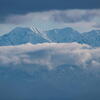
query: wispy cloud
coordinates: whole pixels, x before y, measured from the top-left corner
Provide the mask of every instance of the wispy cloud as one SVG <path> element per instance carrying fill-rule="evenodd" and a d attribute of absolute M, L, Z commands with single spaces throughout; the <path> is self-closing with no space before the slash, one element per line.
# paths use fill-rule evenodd
<path fill-rule="evenodd" d="M 11 23 L 16 24 L 32 21 L 33 19 L 33 21 L 37 19 L 37 20 L 41 21 L 39 20 L 44 21 L 54 21 L 58 23 L 60 22 L 65 23 L 76 23 L 82 21 L 87 21 L 85 22 L 89 21 L 87 22 L 93 21 L 96 17 L 99 18 L 100 16 L 100 9 L 84 10 L 77 9 L 73 10 L 55 10 L 44 12 L 37 12 L 31 13 L 24 15 L 16 15 L 10 16 L 4 21 L 7 23 Z"/>
<path fill-rule="evenodd" d="M 69 10 L 65 11 L 67 10 L 63 11 L 56 11 L 52 16 L 52 18 L 55 19 L 53 20 L 57 22 L 70 23 L 76 23 L 82 21 L 88 22 L 93 21 L 96 17 L 100 17 L 100 10 L 94 9 L 96 10 L 80 10 L 76 9 L 78 10 Z"/>
<path fill-rule="evenodd" d="M 55 10 L 40 12 L 35 12 L 22 15 L 11 15 L 9 16 L 4 20 L 3 24 L 0 24 L 0 27 L 2 27 L 1 32 L 8 32 L 10 30 L 15 27 L 20 26 L 31 27 L 33 23 L 39 28 L 42 30 L 47 30 L 55 28 L 68 27 L 66 26 L 75 28 L 80 31 L 87 31 L 93 28 L 100 28 L 95 26 L 97 26 L 97 24 L 100 19 L 100 9 L 94 9 L 88 10 L 89 9 L 84 10 L 78 9 L 71 10 L 71 9 L 69 10 Z M 12 28 L 11 27 L 12 25 Z"/>

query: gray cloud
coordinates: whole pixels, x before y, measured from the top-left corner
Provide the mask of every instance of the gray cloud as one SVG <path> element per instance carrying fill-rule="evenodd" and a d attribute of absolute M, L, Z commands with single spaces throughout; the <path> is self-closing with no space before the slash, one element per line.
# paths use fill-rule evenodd
<path fill-rule="evenodd" d="M 45 11 L 57 9 L 57 10 L 72 9 L 93 9 L 100 8 L 99 3 L 100 5 L 100 1 L 98 0 L 83 0 L 85 1 L 81 0 L 58 0 L 60 1 L 56 0 L 8 0 L 10 1 L 6 0 L 0 0 L 0 17 L 1 19 L 4 18 L 9 15 L 16 15 L 16 14 L 20 15 L 32 12 Z"/>
<path fill-rule="evenodd" d="M 88 22 L 89 22 L 93 21 L 96 17 L 100 17 L 100 10 L 68 10 L 66 11 L 59 11 L 55 12 L 52 16 L 53 20 L 57 22 L 70 23 L 74 23 L 83 21 Z"/>
<path fill-rule="evenodd" d="M 74 23 L 83 21 L 85 22 L 89 22 L 93 21 L 97 18 L 100 18 L 100 9 L 85 10 L 81 10 L 75 9 L 77 10 L 53 10 L 45 12 L 27 13 L 29 14 L 21 15 L 17 15 L 9 16 L 5 21 L 5 23 L 19 24 L 27 22 L 25 23 L 29 22 L 28 23 L 33 21 L 34 22 L 36 20 L 41 21 L 45 21 L 49 22 L 50 21 L 60 23 L 58 22 L 65 23 Z"/>

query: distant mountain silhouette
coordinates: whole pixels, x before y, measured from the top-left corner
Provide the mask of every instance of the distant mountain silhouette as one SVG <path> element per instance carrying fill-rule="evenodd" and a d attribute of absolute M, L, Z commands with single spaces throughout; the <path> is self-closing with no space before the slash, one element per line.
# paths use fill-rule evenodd
<path fill-rule="evenodd" d="M 14 29 L 10 32 L 1 36 L 0 37 L 0 46 L 16 45 L 24 44 L 29 43 L 35 44 L 40 43 L 50 42 L 63 43 L 76 42 L 84 44 L 87 44 L 93 46 L 100 46 L 100 30 L 93 30 L 89 32 L 81 33 L 77 31 L 72 28 L 68 27 L 60 29 L 54 29 L 46 31 L 43 34 L 39 33 L 39 34 L 33 31 L 29 28 L 24 28 L 18 27 Z"/>

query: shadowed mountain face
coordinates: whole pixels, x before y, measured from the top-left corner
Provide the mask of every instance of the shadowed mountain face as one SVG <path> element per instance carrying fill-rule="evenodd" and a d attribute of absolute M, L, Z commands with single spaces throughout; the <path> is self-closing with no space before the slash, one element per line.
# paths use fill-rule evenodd
<path fill-rule="evenodd" d="M 71 42 L 75 42 L 76 40 L 76 42 L 81 39 L 81 34 L 80 33 L 76 31 L 71 28 L 65 28 L 63 29 L 55 29 L 47 31 L 47 35 L 53 42 L 62 43 Z"/>
<path fill-rule="evenodd" d="M 100 30 L 93 30 L 89 32 L 81 33 L 80 33 L 76 31 L 71 28 L 66 28 L 62 29 L 55 29 L 47 31 L 47 36 L 54 42 L 61 43 L 76 42 L 84 44 L 86 44 L 96 47 L 100 46 Z"/>
<path fill-rule="evenodd" d="M 100 46 L 100 30 L 92 30 L 92 31 L 84 33 L 82 35 L 83 39 L 82 37 L 82 43 L 83 43 L 93 46 L 98 46 L 96 47 Z"/>
<path fill-rule="evenodd" d="M 17 45 L 29 43 L 35 44 L 40 43 L 50 42 L 63 43 L 76 42 L 84 44 L 86 44 L 97 47 L 100 46 L 100 31 L 98 30 L 94 30 L 89 32 L 81 33 L 80 33 L 69 27 L 61 29 L 55 29 L 47 31 L 43 33 L 36 33 L 31 30 L 32 29 L 26 28 L 16 28 L 7 34 L 6 34 L 2 36 L 0 36 L 0 46 L 15 45 Z"/>

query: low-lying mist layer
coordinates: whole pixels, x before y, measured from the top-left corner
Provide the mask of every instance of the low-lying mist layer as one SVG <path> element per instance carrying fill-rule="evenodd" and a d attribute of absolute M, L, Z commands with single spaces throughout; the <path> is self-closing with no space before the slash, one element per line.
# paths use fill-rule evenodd
<path fill-rule="evenodd" d="M 16 46 L 4 46 L 0 47 L 0 100 L 51 100 L 100 100 L 100 94 L 99 96 L 100 90 L 100 48 L 93 48 L 88 45 L 75 43 L 45 43 L 43 44 L 38 44 L 36 45 L 28 44 Z"/>
<path fill-rule="evenodd" d="M 100 48 L 93 48 L 89 46 L 84 44 L 72 43 L 42 43 L 44 44 L 39 44 L 35 45 L 29 44 L 17 46 L 6 46 L 0 47 L 0 66 L 4 65 L 5 66 L 9 66 L 9 64 L 13 65 L 28 64 L 37 64 L 46 66 L 50 69 L 52 69 L 58 66 L 64 65 L 65 64 L 69 66 L 76 66 L 84 68 L 91 68 L 95 67 L 95 68 L 100 66 Z"/>

